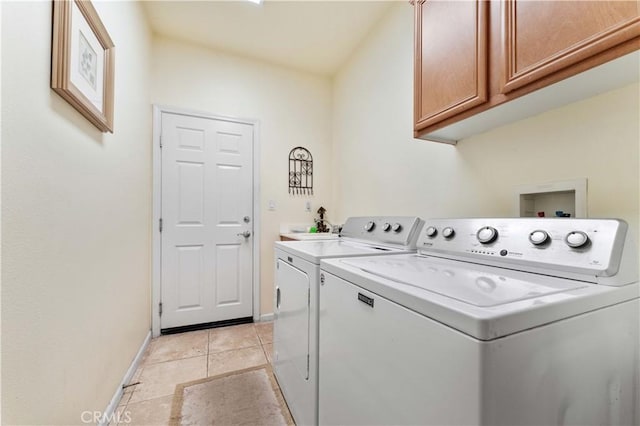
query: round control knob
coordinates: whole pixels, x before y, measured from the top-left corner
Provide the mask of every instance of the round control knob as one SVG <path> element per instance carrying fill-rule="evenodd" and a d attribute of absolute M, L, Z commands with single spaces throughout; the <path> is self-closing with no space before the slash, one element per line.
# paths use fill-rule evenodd
<path fill-rule="evenodd" d="M 435 227 L 431 226 L 430 226 L 426 228 L 426 235 L 431 238 L 435 237 L 437 234 L 437 230 Z"/>
<path fill-rule="evenodd" d="M 581 231 L 572 231 L 567 234 L 565 238 L 565 242 L 569 247 L 574 248 L 579 248 L 584 246 L 589 243 L 589 238 L 587 234 Z"/>
<path fill-rule="evenodd" d="M 549 240 L 549 236 L 547 232 L 543 230 L 535 230 L 529 234 L 529 240 L 532 244 L 537 245 L 541 245 L 545 243 Z"/>
<path fill-rule="evenodd" d="M 369 221 L 365 226 L 364 228 L 366 232 L 372 232 L 375 227 L 375 223 L 373 221 Z"/>
<path fill-rule="evenodd" d="M 447 227 L 443 229 L 442 233 L 444 237 L 444 238 L 449 239 L 453 237 L 455 233 L 455 230 L 451 227 Z"/>
<path fill-rule="evenodd" d="M 498 231 L 494 228 L 489 226 L 487 226 L 478 230 L 476 235 L 479 242 L 483 244 L 488 244 L 496 240 L 498 235 Z"/>
<path fill-rule="evenodd" d="M 402 225 L 399 223 L 394 223 L 392 228 L 393 232 L 397 233 L 401 231 L 402 229 Z"/>
<path fill-rule="evenodd" d="M 386 221 L 383 225 L 383 231 L 388 232 L 390 229 L 391 231 L 391 224 L 387 222 Z"/>

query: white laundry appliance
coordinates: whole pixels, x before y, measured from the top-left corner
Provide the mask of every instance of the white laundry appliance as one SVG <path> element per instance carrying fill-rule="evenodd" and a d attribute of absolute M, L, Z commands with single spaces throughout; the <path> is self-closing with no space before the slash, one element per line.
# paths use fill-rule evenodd
<path fill-rule="evenodd" d="M 319 387 L 319 423 L 325 425 L 378 424 L 447 425 L 636 425 L 640 423 L 639 295 L 637 247 L 632 243 L 626 223 L 617 219 L 451 219 L 427 220 L 419 238 L 417 254 L 363 258 L 333 259 L 321 261 Z"/>
<path fill-rule="evenodd" d="M 295 421 L 299 425 L 318 425 L 317 400 L 318 396 L 317 365 L 318 341 L 318 284 L 321 259 L 340 257 L 367 256 L 415 252 L 416 242 L 423 223 L 418 217 L 353 217 L 348 219 L 343 227 L 338 240 L 276 242 L 274 330 L 273 341 L 273 364 L 275 375 Z"/>

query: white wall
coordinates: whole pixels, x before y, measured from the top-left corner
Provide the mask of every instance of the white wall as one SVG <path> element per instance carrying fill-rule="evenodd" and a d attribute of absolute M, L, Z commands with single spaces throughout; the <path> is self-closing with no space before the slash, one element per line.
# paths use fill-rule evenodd
<path fill-rule="evenodd" d="M 104 410 L 150 328 L 151 108 L 149 101 L 149 57 L 151 37 L 139 4 L 128 2 L 93 2 L 116 46 L 115 73 L 115 131 L 113 135 L 101 133 L 50 88 L 51 2 L 2 2 L 2 228 L 2 392 L 3 424 L 80 424 L 82 411 Z"/>
<path fill-rule="evenodd" d="M 273 242 L 279 238 L 280 223 L 311 223 L 317 209 L 322 205 L 327 209 L 329 221 L 336 217 L 330 200 L 331 178 L 331 85 L 329 79 L 276 66 L 156 36 L 153 45 L 152 103 L 234 117 L 256 119 L 260 122 L 259 142 L 260 146 L 261 278 L 261 314 L 271 313 L 273 298 Z M 296 146 L 304 146 L 312 153 L 314 161 L 314 197 L 292 196 L 288 194 L 288 152 Z M 304 206 L 306 199 L 312 202 L 312 213 L 305 213 Z M 275 200 L 276 211 L 268 211 L 268 200 Z"/>
<path fill-rule="evenodd" d="M 637 84 L 556 109 L 464 140 L 453 146 L 412 139 L 413 77 L 413 13 L 410 4 L 397 4 L 335 78 L 333 119 L 334 201 L 339 218 L 360 214 L 414 214 L 424 217 L 515 216 L 514 187 L 523 184 L 534 184 L 583 177 L 588 178 L 588 213 L 590 217 L 619 217 L 628 221 L 637 235 L 639 210 L 639 89 Z"/>

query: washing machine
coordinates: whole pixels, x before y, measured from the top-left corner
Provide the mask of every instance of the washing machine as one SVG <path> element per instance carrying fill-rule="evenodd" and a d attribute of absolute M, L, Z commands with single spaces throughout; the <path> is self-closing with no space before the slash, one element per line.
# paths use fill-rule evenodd
<path fill-rule="evenodd" d="M 275 242 L 275 285 L 273 355 L 273 370 L 295 422 L 299 425 L 318 425 L 318 365 L 317 361 L 318 347 L 318 294 L 321 259 L 358 256 L 394 255 L 415 252 L 417 239 L 423 223 L 418 217 L 352 217 L 346 221 L 337 240 Z"/>
<path fill-rule="evenodd" d="M 418 253 L 405 255 L 321 260 L 319 340 L 319 423 L 325 425 L 638 425 L 640 393 L 638 252 L 625 221 L 610 219 L 497 218 L 493 219 L 428 219 L 418 241 Z"/>

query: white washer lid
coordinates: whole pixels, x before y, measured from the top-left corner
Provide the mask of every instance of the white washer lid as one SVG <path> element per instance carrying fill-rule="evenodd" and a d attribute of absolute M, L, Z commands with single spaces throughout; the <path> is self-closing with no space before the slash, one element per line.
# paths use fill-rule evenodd
<path fill-rule="evenodd" d="M 415 250 L 407 250 L 377 245 L 361 243 L 351 241 L 343 239 L 337 240 L 295 241 L 279 241 L 275 242 L 275 248 L 298 257 L 315 264 L 319 264 L 321 259 L 327 258 L 364 256 L 385 254 L 415 252 Z"/>
<path fill-rule="evenodd" d="M 455 266 L 448 262 L 438 262 L 438 258 L 430 257 L 397 258 L 393 257 L 345 260 L 344 263 L 374 275 L 432 292 L 479 307 L 492 307 L 517 301 L 530 299 L 581 288 L 585 286 L 583 282 L 559 279 L 546 276 L 509 271 L 495 273 L 473 268 L 473 264 L 459 262 L 460 266 Z"/>

